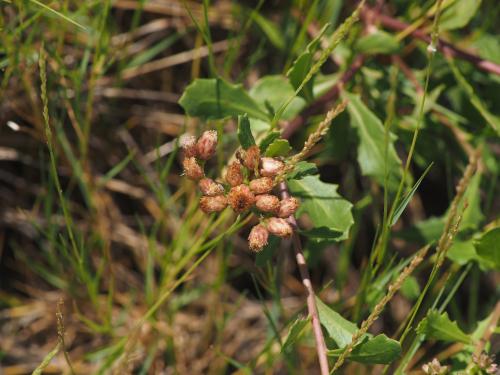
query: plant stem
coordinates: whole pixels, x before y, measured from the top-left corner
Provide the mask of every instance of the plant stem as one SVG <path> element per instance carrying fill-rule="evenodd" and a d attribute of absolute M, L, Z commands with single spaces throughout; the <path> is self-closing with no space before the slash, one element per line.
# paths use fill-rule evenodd
<path fill-rule="evenodd" d="M 500 65 L 482 58 L 468 51 L 463 50 L 440 38 L 434 47 L 447 55 L 469 61 L 476 66 L 484 71 L 498 75 L 500 75 Z M 377 13 L 375 16 L 376 21 L 380 22 L 381 25 L 389 29 L 400 31 L 406 30 L 406 29 L 411 26 L 399 20 L 383 14 Z M 417 29 L 408 34 L 411 36 L 429 43 L 431 42 L 432 37 L 423 31 Z M 361 14 L 368 14 L 374 11 L 370 9 L 365 8 L 365 11 Z"/>
<path fill-rule="evenodd" d="M 307 302 L 308 312 L 311 319 L 316 344 L 316 348 L 321 371 L 321 375 L 328 375 L 329 373 L 328 360 L 326 354 L 326 346 L 320 322 L 315 299 L 315 294 L 312 285 L 307 265 L 302 249 L 301 242 L 296 230 L 297 228 L 297 223 L 293 215 L 287 219 L 294 229 L 294 232 L 292 238 L 292 242 L 297 263 L 303 284 L 307 292 Z M 282 199 L 287 198 L 290 196 L 285 182 L 281 182 L 279 186 Z"/>

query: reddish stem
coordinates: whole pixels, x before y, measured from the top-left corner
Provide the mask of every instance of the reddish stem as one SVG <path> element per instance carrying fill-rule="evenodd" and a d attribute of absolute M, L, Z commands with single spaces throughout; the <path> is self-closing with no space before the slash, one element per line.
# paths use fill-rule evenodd
<path fill-rule="evenodd" d="M 307 292 L 307 302 L 308 312 L 311 319 L 316 344 L 316 348 L 322 375 L 328 375 L 329 373 L 328 361 L 326 351 L 327 350 L 320 322 L 315 299 L 315 295 L 310 278 L 309 272 L 303 252 L 301 242 L 298 234 L 297 233 L 297 223 L 293 215 L 286 220 L 292 225 L 294 231 L 292 241 L 297 263 L 303 284 Z M 282 199 L 290 197 L 287 187 L 285 182 L 281 182 L 279 186 Z"/>
<path fill-rule="evenodd" d="M 468 61 L 472 63 L 482 70 L 498 75 L 500 75 L 500 65 L 482 58 L 468 51 L 459 48 L 439 37 L 439 42 L 436 48 L 448 56 L 460 58 Z M 374 15 L 374 19 L 380 22 L 381 25 L 392 30 L 402 31 L 407 29 L 410 25 L 384 14 L 378 13 L 366 8 L 364 15 Z M 416 29 L 409 34 L 414 37 L 429 43 L 431 42 L 431 36 L 421 30 Z"/>

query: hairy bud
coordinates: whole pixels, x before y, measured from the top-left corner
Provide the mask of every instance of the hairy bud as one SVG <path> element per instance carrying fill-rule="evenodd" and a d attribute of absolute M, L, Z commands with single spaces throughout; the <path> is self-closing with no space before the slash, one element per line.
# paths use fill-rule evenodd
<path fill-rule="evenodd" d="M 227 207 L 227 198 L 223 195 L 219 195 L 215 196 L 205 196 L 201 197 L 200 202 L 200 207 L 202 211 L 206 213 L 219 212 L 223 210 Z"/>
<path fill-rule="evenodd" d="M 226 180 L 232 187 L 240 185 L 244 182 L 243 181 L 242 164 L 238 161 L 233 161 L 228 167 L 226 174 Z"/>
<path fill-rule="evenodd" d="M 198 140 L 196 144 L 197 154 L 198 158 L 203 160 L 207 160 L 211 158 L 215 154 L 217 145 L 217 132 L 214 130 L 210 130 L 204 132 Z"/>
<path fill-rule="evenodd" d="M 278 216 L 281 218 L 287 218 L 292 215 L 296 212 L 299 206 L 299 200 L 293 197 L 289 197 L 284 199 L 280 202 L 279 212 Z"/>
<path fill-rule="evenodd" d="M 267 246 L 269 233 L 267 229 L 263 225 L 259 224 L 252 228 L 248 238 L 249 247 L 252 251 L 257 252 L 261 251 L 266 244 Z"/>
<path fill-rule="evenodd" d="M 181 147 L 183 151 L 184 157 L 195 157 L 197 154 L 196 142 L 196 138 L 193 136 L 188 134 L 184 134 L 180 137 L 179 141 L 180 147 Z"/>
<path fill-rule="evenodd" d="M 255 179 L 251 181 L 250 180 L 249 186 L 252 191 L 256 194 L 263 194 L 271 192 L 273 188 L 273 182 L 272 178 L 268 177 L 263 177 L 261 178 Z"/>
<path fill-rule="evenodd" d="M 256 169 L 259 165 L 260 161 L 260 151 L 259 146 L 255 145 L 250 147 L 246 150 L 243 160 L 243 163 L 245 167 L 252 171 Z"/>
<path fill-rule="evenodd" d="M 273 195 L 269 194 L 264 194 L 256 196 L 256 206 L 260 211 L 264 212 L 273 213 L 277 213 L 280 208 L 280 203 L 279 198 Z"/>
<path fill-rule="evenodd" d="M 284 166 L 283 162 L 277 159 L 268 157 L 265 157 L 261 158 L 261 167 L 260 172 L 261 176 L 269 177 L 273 177 L 283 170 Z"/>
<path fill-rule="evenodd" d="M 274 218 L 270 218 L 267 222 L 267 228 L 270 233 L 279 237 L 288 237 L 292 235 L 293 231 L 291 225 L 285 220 L 286 219 L 273 217 Z"/>
<path fill-rule="evenodd" d="M 186 176 L 190 179 L 194 180 L 198 180 L 204 177 L 204 173 L 202 167 L 199 165 L 194 157 L 186 157 L 183 161 L 184 172 Z"/>
<path fill-rule="evenodd" d="M 228 194 L 228 202 L 235 212 L 239 213 L 247 210 L 254 205 L 255 201 L 255 196 L 251 191 L 248 186 L 242 184 L 237 186 L 236 186 L 231 189 Z"/>
<path fill-rule="evenodd" d="M 209 178 L 204 178 L 199 181 L 199 182 L 198 186 L 203 195 L 208 196 L 214 196 L 224 194 L 224 187 L 220 184 L 216 182 Z"/>

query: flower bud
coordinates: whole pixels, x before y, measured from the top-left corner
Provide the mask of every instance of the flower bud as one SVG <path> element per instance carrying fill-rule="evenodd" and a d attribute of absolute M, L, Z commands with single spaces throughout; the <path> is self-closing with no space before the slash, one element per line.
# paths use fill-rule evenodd
<path fill-rule="evenodd" d="M 254 205 L 255 201 L 255 196 L 251 191 L 248 186 L 242 184 L 231 188 L 228 194 L 228 202 L 235 212 L 239 213 L 247 210 Z"/>
<path fill-rule="evenodd" d="M 224 194 L 224 187 L 220 184 L 216 182 L 209 178 L 204 178 L 199 181 L 199 182 L 198 186 L 203 195 L 208 196 L 215 196 L 219 195 Z"/>
<path fill-rule="evenodd" d="M 179 141 L 180 147 L 181 147 L 183 151 L 184 157 L 195 157 L 197 154 L 196 142 L 196 138 L 193 136 L 188 134 L 184 134 L 180 137 Z"/>
<path fill-rule="evenodd" d="M 273 182 L 272 178 L 268 177 L 263 177 L 261 178 L 255 179 L 251 181 L 250 180 L 249 186 L 252 191 L 256 194 L 263 194 L 271 192 L 273 188 Z"/>
<path fill-rule="evenodd" d="M 227 198 L 223 195 L 218 195 L 214 196 L 205 196 L 201 197 L 200 202 L 200 207 L 202 211 L 206 213 L 219 212 L 223 210 L 227 207 Z"/>
<path fill-rule="evenodd" d="M 243 183 L 243 179 L 242 166 L 239 161 L 233 161 L 228 167 L 226 174 L 226 181 L 232 186 L 237 186 L 242 184 Z"/>
<path fill-rule="evenodd" d="M 284 166 L 283 162 L 277 159 L 268 157 L 265 157 L 261 158 L 261 163 L 260 175 L 262 176 L 269 177 L 273 177 L 283 170 Z"/>
<path fill-rule="evenodd" d="M 245 167 L 252 171 L 256 169 L 259 165 L 260 159 L 260 150 L 258 146 L 255 145 L 250 147 L 246 150 L 243 160 L 243 163 Z"/>
<path fill-rule="evenodd" d="M 296 212 L 299 206 L 299 200 L 293 197 L 289 197 L 282 200 L 281 199 L 278 216 L 281 218 L 287 218 L 292 215 Z"/>
<path fill-rule="evenodd" d="M 279 237 L 288 237 L 292 235 L 293 231 L 293 230 L 291 226 L 285 219 L 281 218 L 271 217 L 267 222 L 267 228 L 269 232 L 270 233 Z"/>
<path fill-rule="evenodd" d="M 189 179 L 196 180 L 203 178 L 204 174 L 202 167 L 199 165 L 194 157 L 186 157 L 183 161 L 184 173 Z"/>
<path fill-rule="evenodd" d="M 250 250 L 257 252 L 261 251 L 266 244 L 267 246 L 269 233 L 263 225 L 259 224 L 252 228 L 248 238 L 249 246 Z"/>
<path fill-rule="evenodd" d="M 273 195 L 269 194 L 264 194 L 260 195 L 257 195 L 255 204 L 258 209 L 263 212 L 273 213 L 277 213 L 280 208 L 280 203 L 279 198 Z"/>
<path fill-rule="evenodd" d="M 204 160 L 208 160 L 215 154 L 217 145 L 217 132 L 214 130 L 210 130 L 204 132 L 198 140 L 196 144 L 197 155 L 200 159 Z"/>

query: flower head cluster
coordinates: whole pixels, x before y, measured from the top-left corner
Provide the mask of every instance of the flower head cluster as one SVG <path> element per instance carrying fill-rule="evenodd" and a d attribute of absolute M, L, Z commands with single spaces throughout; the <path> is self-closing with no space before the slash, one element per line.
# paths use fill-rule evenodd
<path fill-rule="evenodd" d="M 225 209 L 228 205 L 237 213 L 245 212 L 251 209 L 259 212 L 260 223 L 253 227 L 248 238 L 250 249 L 257 252 L 261 250 L 268 242 L 269 233 L 281 237 L 288 237 L 293 233 L 293 229 L 286 218 L 294 214 L 300 204 L 294 196 L 280 200 L 273 192 L 275 185 L 275 177 L 282 173 L 285 167 L 284 162 L 277 158 L 261 157 L 259 147 L 254 145 L 245 150 L 238 151 L 235 160 L 228 165 L 224 178 L 225 184 L 220 183 L 205 177 L 202 163 L 212 157 L 215 153 L 217 145 L 217 131 L 205 131 L 198 140 L 191 136 L 183 136 L 180 142 L 184 155 L 183 165 L 185 176 L 198 182 L 198 186 L 203 195 L 200 200 L 200 209 L 206 213 L 219 212 Z"/>

